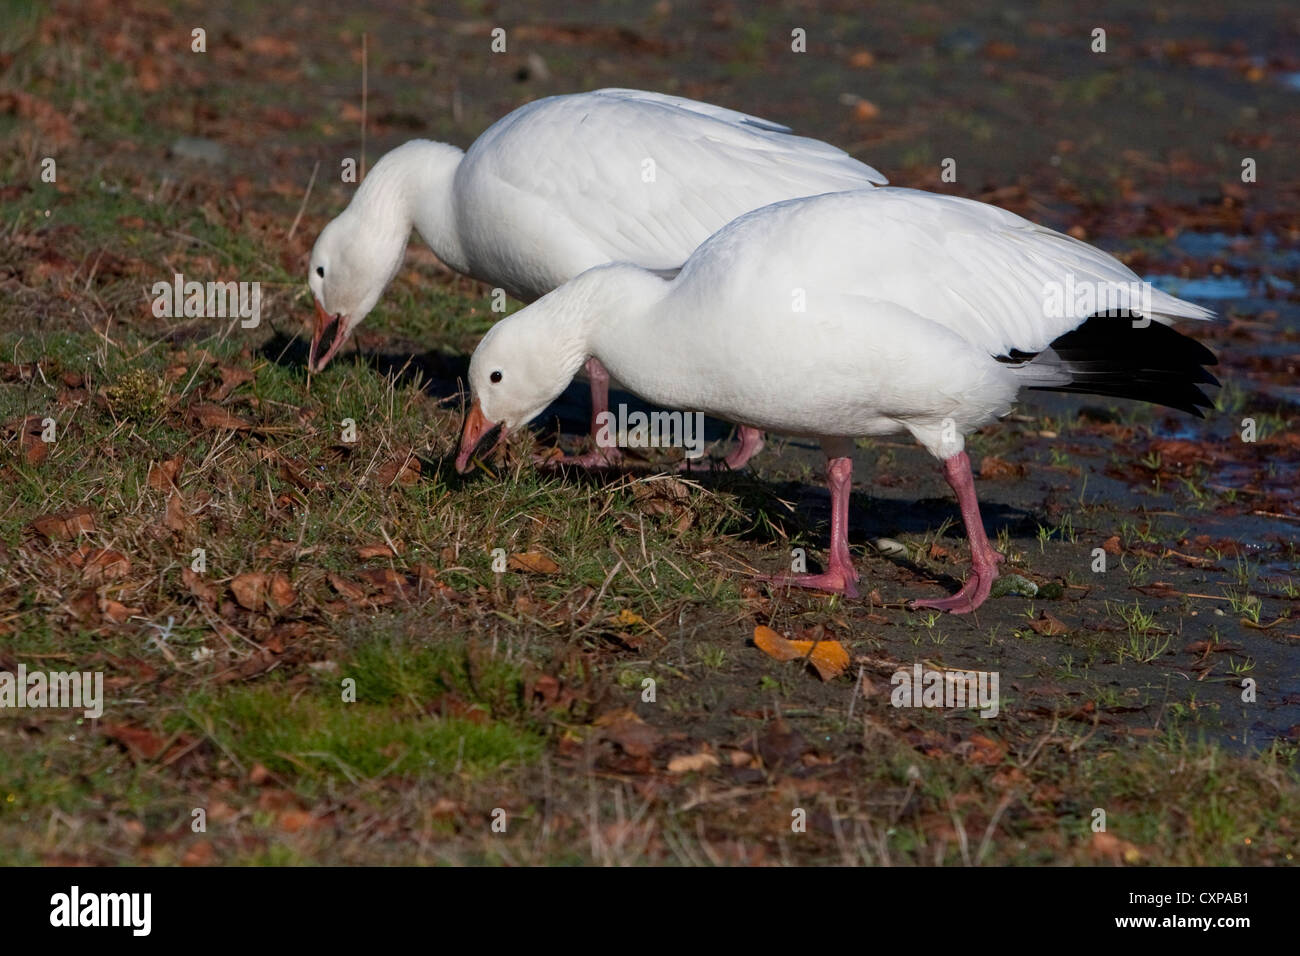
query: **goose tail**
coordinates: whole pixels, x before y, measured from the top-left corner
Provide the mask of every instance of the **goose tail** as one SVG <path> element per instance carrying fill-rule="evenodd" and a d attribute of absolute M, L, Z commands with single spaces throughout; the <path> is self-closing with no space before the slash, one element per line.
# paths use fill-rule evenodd
<path fill-rule="evenodd" d="M 1180 410 L 1201 418 L 1213 403 L 1200 386 L 1219 386 L 1218 380 L 1206 367 L 1217 365 L 1217 357 L 1208 347 L 1160 321 L 1148 321 L 1126 314 L 1116 316 L 1094 315 L 1076 328 L 1058 337 L 1039 353 L 1014 352 L 997 360 L 1011 367 L 1027 389 L 1066 392 L 1133 399 Z"/>

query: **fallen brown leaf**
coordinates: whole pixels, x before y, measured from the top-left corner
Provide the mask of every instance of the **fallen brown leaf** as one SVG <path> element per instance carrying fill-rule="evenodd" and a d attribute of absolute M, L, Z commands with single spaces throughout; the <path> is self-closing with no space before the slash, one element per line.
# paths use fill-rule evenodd
<path fill-rule="evenodd" d="M 394 592 L 400 595 L 405 593 L 411 583 L 406 575 L 391 568 L 375 568 L 373 569 L 361 569 L 356 572 L 358 578 L 381 590 Z"/>
<path fill-rule="evenodd" d="M 850 661 L 848 653 L 839 641 L 789 641 L 769 627 L 760 625 L 755 628 L 753 639 L 756 646 L 765 653 L 777 660 L 786 661 L 807 658 L 817 671 L 822 680 L 826 681 L 838 676 L 846 670 Z"/>
<path fill-rule="evenodd" d="M 247 610 L 258 612 L 268 608 L 272 610 L 281 610 L 290 606 L 297 600 L 297 596 L 287 576 L 278 572 L 271 574 L 256 572 L 250 572 L 236 576 L 231 582 L 230 587 L 238 603 Z"/>
<path fill-rule="evenodd" d="M 982 734 L 976 733 L 971 736 L 969 743 L 971 747 L 968 758 L 971 763 L 986 765 L 996 765 L 1001 763 L 1007 754 L 1005 746 Z"/>
<path fill-rule="evenodd" d="M 40 416 L 30 416 L 11 423 L 5 428 L 6 432 L 16 432 L 19 436 L 23 460 L 27 465 L 37 465 L 46 459 L 49 449 L 49 444 L 42 439 L 44 429 L 43 420 Z"/>
<path fill-rule="evenodd" d="M 215 855 L 215 850 L 211 842 L 201 840 L 192 845 L 181 858 L 180 865 L 185 866 L 205 866 L 211 863 Z"/>
<path fill-rule="evenodd" d="M 1242 651 L 1242 646 L 1220 641 L 1199 640 L 1191 643 L 1184 648 L 1185 653 L 1201 655 L 1212 653 L 1237 653 Z"/>
<path fill-rule="evenodd" d="M 179 492 L 175 492 L 169 496 L 165 507 L 164 526 L 168 529 L 182 535 L 189 531 L 191 524 Z"/>
<path fill-rule="evenodd" d="M 508 569 L 543 574 L 552 574 L 560 572 L 560 566 L 549 557 L 539 552 L 527 552 L 510 554 L 507 564 Z"/>
<path fill-rule="evenodd" d="M 238 603 L 246 609 L 252 611 L 260 611 L 265 603 L 265 598 L 268 581 L 268 576 L 261 573 L 247 573 L 236 576 L 231 582 L 231 589 Z"/>
<path fill-rule="evenodd" d="M 455 718 L 465 720 L 476 725 L 485 725 L 492 719 L 489 711 L 481 705 L 469 703 L 459 696 L 453 693 L 446 693 L 431 701 L 427 708 L 427 712 L 446 718 Z"/>
<path fill-rule="evenodd" d="M 413 485 L 419 480 L 421 472 L 421 464 L 419 459 L 412 455 L 388 459 L 375 470 L 375 481 L 382 486 L 389 487 L 395 484 L 408 485 Z"/>
<path fill-rule="evenodd" d="M 151 466 L 148 473 L 147 484 L 152 489 L 165 492 L 179 489 L 179 476 L 185 461 L 184 456 L 177 456 Z"/>
<path fill-rule="evenodd" d="M 41 516 L 34 520 L 30 527 L 48 540 L 67 540 L 80 534 L 93 532 L 96 528 L 93 510 L 87 507 L 79 507 L 67 511 Z"/>
<path fill-rule="evenodd" d="M 858 99 L 854 104 L 853 110 L 855 119 L 859 121 L 868 121 L 876 119 L 880 114 L 880 108 L 868 100 L 862 99 Z"/>
<path fill-rule="evenodd" d="M 294 459 L 277 456 L 279 460 L 279 473 L 281 477 L 303 491 L 310 493 L 322 491 L 326 488 L 323 483 L 309 476 L 307 463 Z"/>
<path fill-rule="evenodd" d="M 194 738 L 182 733 L 171 740 L 142 727 L 127 724 L 103 723 L 100 728 L 104 735 L 122 745 L 134 759 L 150 761 L 160 758 L 164 765 L 172 763 L 193 749 L 196 742 Z"/>
<path fill-rule="evenodd" d="M 30 382 L 42 371 L 49 368 L 49 359 L 40 359 L 40 361 L 14 364 L 6 361 L 0 361 L 0 381 L 13 381 Z"/>
<path fill-rule="evenodd" d="M 134 607 L 129 607 L 117 601 L 110 599 L 103 599 L 100 610 L 104 617 L 113 624 L 124 624 L 131 616 L 141 613 L 142 608 Z"/>
<path fill-rule="evenodd" d="M 1067 633 L 1069 629 L 1066 624 L 1048 612 L 1043 610 L 1039 618 L 1031 621 L 1030 626 L 1036 633 L 1046 636 L 1056 636 Z"/>
<path fill-rule="evenodd" d="M 1161 469 L 1185 467 L 1195 464 L 1211 464 L 1221 456 L 1221 452 L 1208 442 L 1179 439 L 1159 439 L 1151 442 L 1150 450 L 1162 460 Z"/>
<path fill-rule="evenodd" d="M 1117 865 L 1122 862 L 1133 864 L 1141 861 L 1141 854 L 1137 847 L 1132 843 L 1105 831 L 1093 831 L 1088 853 L 1095 859 L 1110 862 Z"/>
<path fill-rule="evenodd" d="M 289 833 L 294 833 L 304 828 L 314 825 L 315 821 L 312 813 L 308 811 L 295 809 L 291 809 L 280 812 L 279 823 L 282 829 Z"/>
<path fill-rule="evenodd" d="M 105 736 L 120 743 L 137 759 L 151 760 L 161 754 L 166 744 L 166 739 L 144 728 L 123 724 L 108 723 L 102 726 L 102 731 Z"/>
<path fill-rule="evenodd" d="M 187 566 L 182 571 L 182 581 L 194 597 L 207 606 L 215 606 L 220 597 L 218 589 L 213 585 L 205 581 L 202 576 Z"/>
<path fill-rule="evenodd" d="M 355 602 L 363 600 L 366 596 L 366 590 L 362 586 L 333 573 L 328 573 L 328 579 L 334 590 L 347 600 Z"/>
<path fill-rule="evenodd" d="M 695 513 L 690 504 L 693 493 L 692 486 L 676 478 L 663 478 L 646 481 L 638 481 L 632 487 L 632 493 L 641 510 L 647 514 L 674 517 L 673 528 L 679 534 L 689 529 L 695 521 Z"/>
<path fill-rule="evenodd" d="M 95 620 L 100 611 L 100 604 L 98 596 L 94 588 L 86 588 L 68 600 L 67 605 L 70 613 L 76 620 L 88 623 Z"/>
<path fill-rule="evenodd" d="M 633 757 L 648 757 L 652 755 L 662 740 L 662 734 L 644 721 L 629 708 L 602 715 L 595 723 L 603 727 L 602 736 L 620 747 L 624 752 Z"/>
<path fill-rule="evenodd" d="M 77 140 L 76 128 L 67 115 L 50 102 L 23 91 L 15 90 L 0 91 L 0 115 L 13 114 L 22 119 L 30 120 L 45 140 L 58 147 L 67 147 Z"/>
<path fill-rule="evenodd" d="M 250 430 L 252 425 L 218 405 L 207 403 L 199 403 L 189 408 L 189 415 L 199 423 L 202 427 L 223 430 Z"/>
<path fill-rule="evenodd" d="M 297 601 L 297 594 L 287 576 L 280 573 L 272 574 L 268 602 L 275 610 L 282 610 L 289 607 Z"/>
<path fill-rule="evenodd" d="M 667 766 L 668 773 L 679 774 L 700 771 L 719 766 L 719 760 L 714 754 L 706 752 L 693 753 L 695 754 L 681 755 L 671 758 Z"/>
<path fill-rule="evenodd" d="M 987 480 L 995 480 L 1022 477 L 1026 472 L 1025 465 L 1013 463 L 994 456 L 985 456 L 981 462 L 980 471 L 980 478 Z"/>
<path fill-rule="evenodd" d="M 223 400 L 236 388 L 242 384 L 253 380 L 254 376 L 250 370 L 240 367 L 221 365 L 219 371 L 221 378 L 220 384 L 212 392 L 208 397 L 212 402 L 219 402 Z"/>
<path fill-rule="evenodd" d="M 125 555 L 118 551 L 100 548 L 89 549 L 84 547 L 83 562 L 81 567 L 83 575 L 89 583 L 119 578 L 124 576 L 130 571 L 130 561 Z"/>
<path fill-rule="evenodd" d="M 454 801 L 446 797 L 440 797 L 434 803 L 429 812 L 433 817 L 443 819 L 453 817 L 460 813 L 460 806 Z"/>

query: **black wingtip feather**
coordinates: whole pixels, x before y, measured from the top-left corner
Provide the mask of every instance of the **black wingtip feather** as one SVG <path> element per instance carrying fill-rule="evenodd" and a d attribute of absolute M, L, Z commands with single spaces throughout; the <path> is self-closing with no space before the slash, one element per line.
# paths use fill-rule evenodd
<path fill-rule="evenodd" d="M 1057 338 L 1044 353 L 1053 353 L 1052 360 L 1072 376 L 1067 384 L 1029 386 L 1038 390 L 1070 392 L 1134 399 L 1180 410 L 1201 418 L 1213 404 L 1199 385 L 1219 386 L 1217 378 L 1203 366 L 1218 365 L 1216 355 L 1203 344 L 1158 321 L 1135 327 L 1131 316 L 1094 316 L 1072 331 Z"/>

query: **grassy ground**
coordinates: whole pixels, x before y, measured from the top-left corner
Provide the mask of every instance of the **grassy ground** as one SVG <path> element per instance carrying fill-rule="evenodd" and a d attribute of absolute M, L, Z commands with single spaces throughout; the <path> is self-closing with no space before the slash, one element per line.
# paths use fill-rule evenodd
<path fill-rule="evenodd" d="M 1294 289 L 1276 281 L 1298 264 L 1292 24 L 1277 10 L 1243 3 L 1227 14 L 1194 4 L 1168 17 L 1113 3 L 1081 22 L 1053 3 L 1016 18 L 969 10 L 854 13 L 854 9 L 624 8 L 542 22 L 507 8 L 229 8 L 143 3 L 5 4 L 0 58 L 0 669 L 102 671 L 108 703 L 98 721 L 68 711 L 0 710 L 0 861 L 11 863 L 920 863 L 1287 864 L 1300 834 L 1300 638 L 1294 478 L 1300 458 L 1295 359 L 1300 320 Z M 982 197 L 1103 244 L 1161 282 L 1198 282 L 1227 321 L 1198 333 L 1223 357 L 1218 411 L 1205 423 L 1140 408 L 1045 400 L 972 438 L 987 526 L 1037 596 L 1001 595 L 968 619 L 908 611 L 906 600 L 956 588 L 967 554 L 949 492 L 926 454 L 902 441 L 861 442 L 850 536 L 870 597 L 860 601 L 770 592 L 747 573 L 781 570 L 800 546 L 817 566 L 829 519 L 816 450 L 776 441 L 748 473 L 669 477 L 660 457 L 616 475 L 551 474 L 532 467 L 525 436 L 494 467 L 463 479 L 452 470 L 467 355 L 492 318 L 486 289 L 450 275 L 418 243 L 352 352 L 309 381 L 305 371 L 306 252 L 353 187 L 337 182 L 341 157 L 360 157 L 360 36 L 368 46 L 367 156 L 421 134 L 465 144 L 492 119 L 536 95 L 615 84 L 674 90 L 764 114 L 843 144 L 900 183 Z M 916 663 L 1000 674 L 1000 713 L 891 707 L 891 675 Z M 261 282 L 263 323 L 154 317 L 149 289 L 179 272 L 192 279 Z M 803 661 L 776 662 L 750 643 L 757 627 L 846 646 L 848 671 L 824 682 Z M 551 416 L 571 443 L 586 412 L 574 389 Z M 1094 19 L 1109 30 L 1109 60 L 1085 53 Z M 485 52 L 498 20 L 513 30 L 509 54 Z M 809 30 L 809 56 L 786 55 L 791 25 Z M 1240 183 L 1241 156 L 1258 160 L 1259 182 Z M 189 52 L 193 27 L 206 29 L 207 53 Z M 959 162 L 955 184 L 939 179 L 946 156 Z"/>

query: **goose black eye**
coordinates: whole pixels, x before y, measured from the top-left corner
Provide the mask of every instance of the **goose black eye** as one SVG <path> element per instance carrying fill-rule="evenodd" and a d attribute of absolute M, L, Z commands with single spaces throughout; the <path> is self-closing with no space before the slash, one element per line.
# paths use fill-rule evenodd
<path fill-rule="evenodd" d="M 317 267 L 315 271 L 318 276 L 323 278 L 325 274 L 324 267 Z"/>
<path fill-rule="evenodd" d="M 499 370 L 494 370 L 490 375 L 490 381 L 495 384 L 496 383 L 500 383 L 502 380 L 502 372 Z"/>

